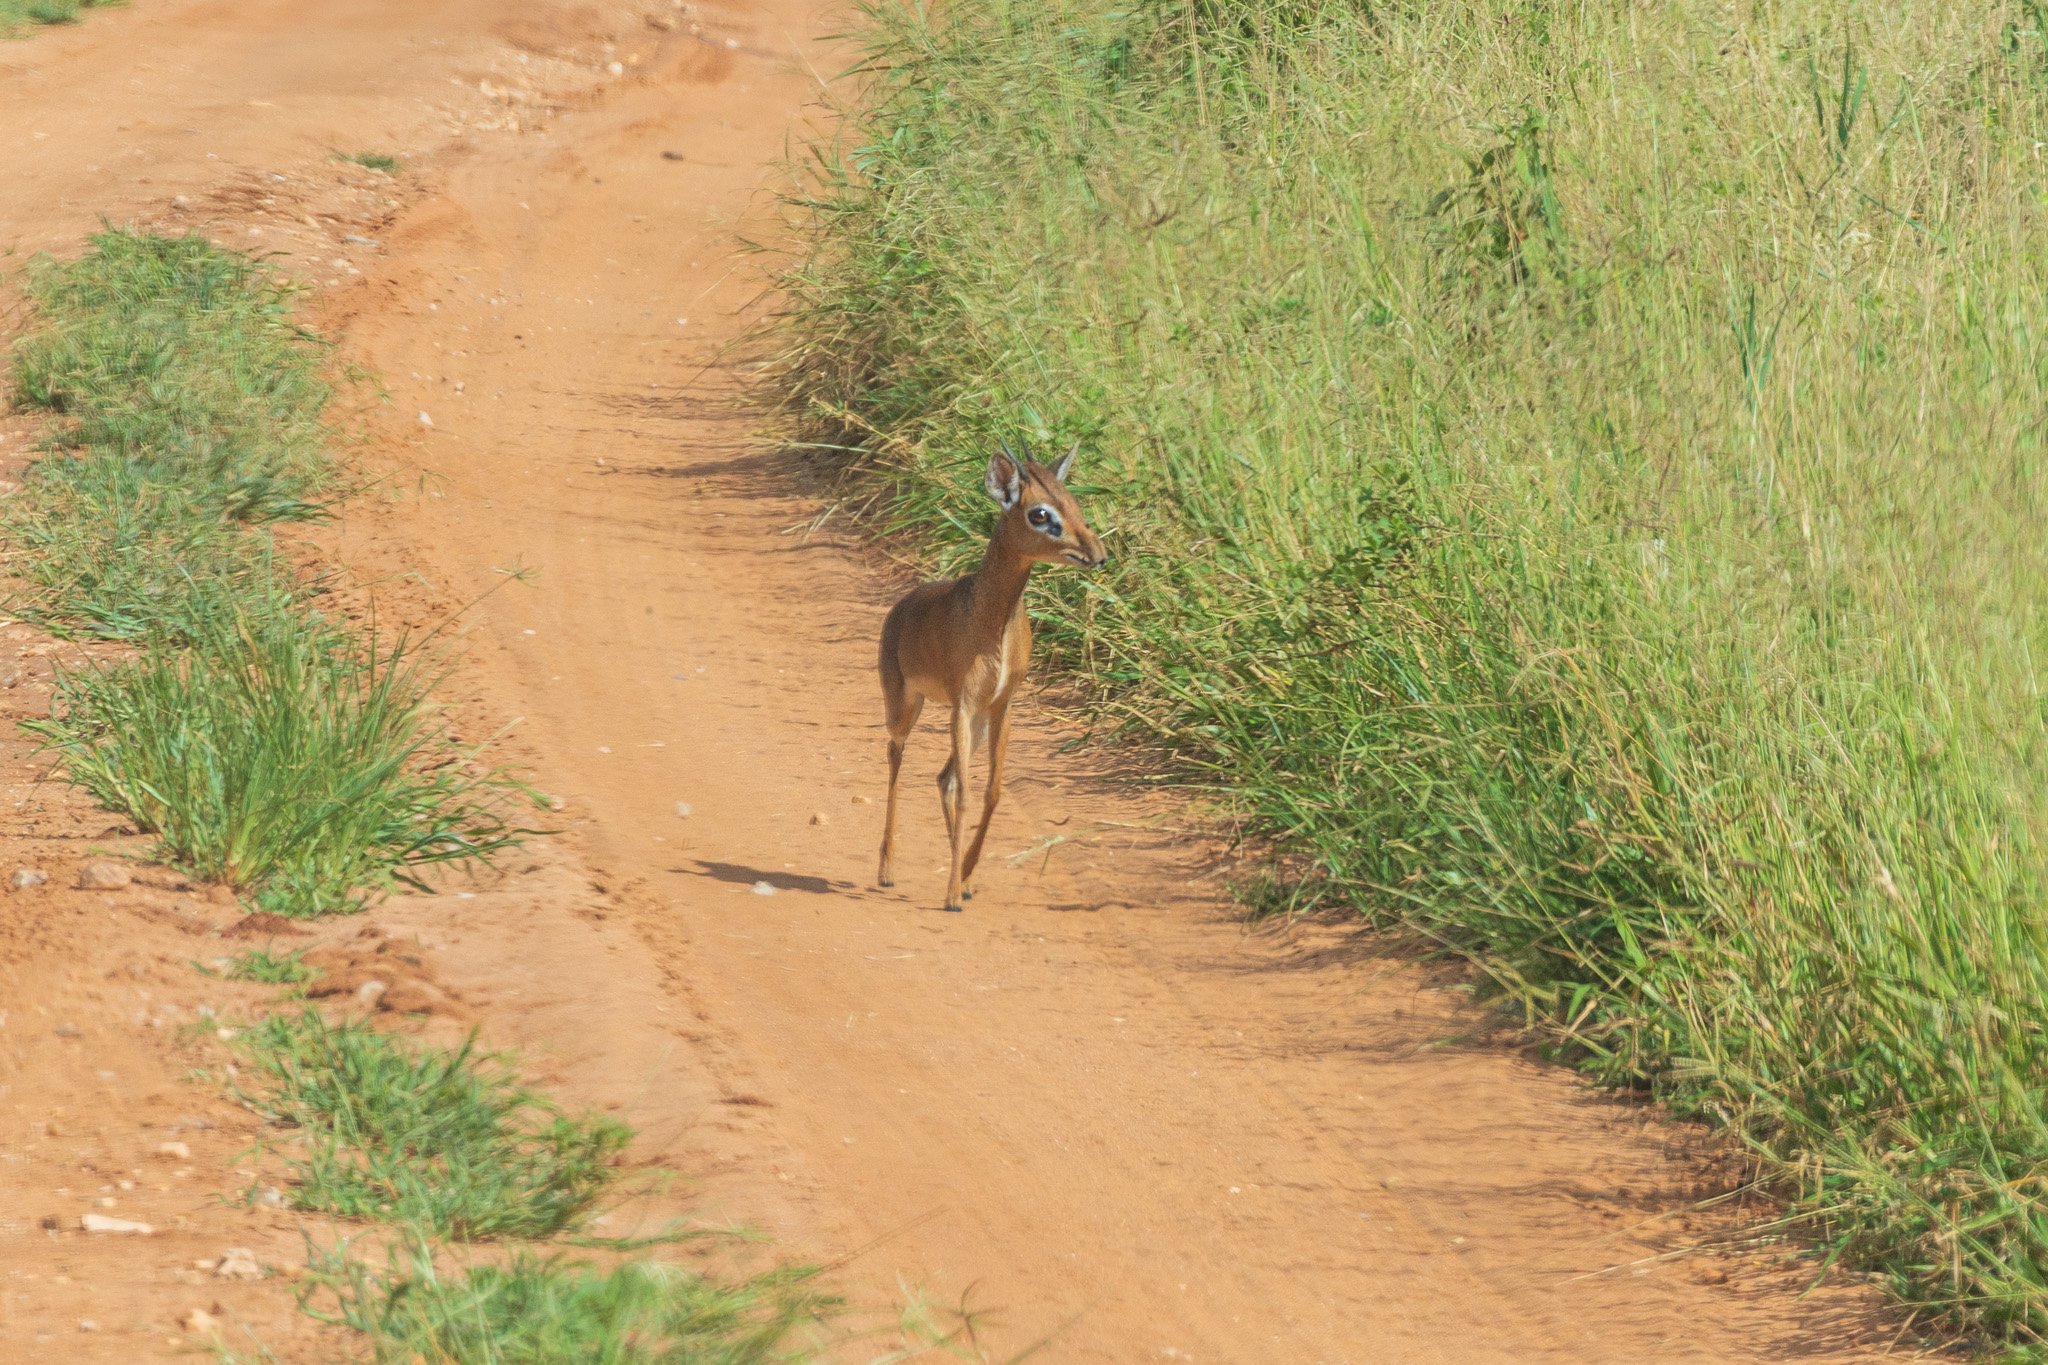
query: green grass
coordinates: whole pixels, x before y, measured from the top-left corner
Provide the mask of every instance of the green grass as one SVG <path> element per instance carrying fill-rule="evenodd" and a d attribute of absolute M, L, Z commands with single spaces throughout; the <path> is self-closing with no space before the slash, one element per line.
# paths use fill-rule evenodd
<path fill-rule="evenodd" d="M 608 1269 L 556 1255 L 519 1252 L 506 1263 L 446 1272 L 428 1249 L 415 1243 L 380 1273 L 347 1258 L 316 1267 L 314 1295 L 332 1296 L 333 1306 L 318 1311 L 367 1335 L 374 1361 L 474 1365 L 543 1365 L 572 1360 L 602 1365 L 752 1365 L 803 1358 L 791 1345 L 792 1335 L 829 1308 L 831 1303 L 806 1287 L 812 1271 L 788 1269 L 728 1285 L 672 1265 L 638 1261 Z"/>
<path fill-rule="evenodd" d="M 1733 20 L 1714 7 L 1284 3 L 1138 5 L 1071 1 L 875 12 L 859 105 L 789 195 L 801 240 L 773 362 L 801 442 L 863 470 L 886 494 L 884 525 L 920 535 L 936 568 L 970 563 L 988 518 L 977 471 L 999 437 L 1083 443 L 1078 492 L 1118 558 L 1108 578 L 1048 575 L 1036 594 L 1053 658 L 1084 684 L 1103 725 L 1144 739 L 1280 852 L 1261 904 L 1346 907 L 1464 956 L 1583 1066 L 1728 1126 L 1792 1204 L 1800 1233 L 1914 1300 L 2021 1345 L 2048 1340 L 2048 850 L 2042 846 L 2048 725 L 2037 661 L 2048 650 L 2047 403 L 2048 14 L 2035 0 L 1840 6 L 1793 0 Z"/>
<path fill-rule="evenodd" d="M 76 262 L 37 261 L 25 279 L 37 325 L 13 350 L 16 399 L 53 417 L 45 455 L 4 513 L 18 613 L 61 633 L 129 641 L 131 653 L 61 673 L 51 716 L 31 724 L 65 777 L 159 836 L 160 858 L 241 890 L 260 908 L 298 916 L 353 909 L 430 865 L 489 857 L 520 837 L 505 815 L 518 784 L 453 742 L 430 695 L 439 673 L 411 642 L 353 628 L 322 603 L 326 585 L 289 561 L 273 540 L 273 525 L 324 514 L 338 479 L 326 450 L 324 348 L 293 321 L 291 289 L 266 266 L 193 237 L 174 239 L 108 230 Z M 256 1081 L 243 1097 L 280 1129 L 296 1207 L 395 1227 L 412 1260 L 379 1277 L 340 1250 L 314 1276 L 380 1361 L 761 1361 L 793 1358 L 781 1343 L 823 1305 L 792 1271 L 731 1286 L 652 1264 L 602 1269 L 533 1250 L 447 1278 L 436 1271 L 433 1242 L 540 1241 L 581 1230 L 612 1186 L 631 1130 L 602 1116 L 568 1116 L 471 1043 L 453 1052 L 414 1046 L 304 1008 L 236 1035 Z M 232 960 L 226 976 L 297 987 L 315 975 L 297 956 L 262 948 Z"/>
<path fill-rule="evenodd" d="M 438 1238 L 464 1241 L 543 1238 L 581 1227 L 611 1183 L 630 1130 L 606 1117 L 570 1117 L 517 1082 L 503 1064 L 466 1046 L 454 1052 L 412 1047 L 360 1024 L 328 1024 L 316 1010 L 272 1016 L 239 1037 L 264 1084 L 247 1099 L 273 1123 L 295 1130 L 291 1197 L 297 1207 L 352 1218 L 396 1223 Z"/>
<path fill-rule="evenodd" d="M 32 25 L 47 26 L 69 24 L 77 21 L 85 10 L 123 3 L 123 0 L 0 0 L 0 38 L 15 36 Z"/>
<path fill-rule="evenodd" d="M 88 452 L 85 461 L 51 460 L 41 471 L 44 481 L 70 482 L 84 464 L 92 488 L 114 482 L 114 496 L 132 496 L 136 484 L 174 483 L 192 512 L 255 522 L 316 515 L 335 478 L 323 415 L 332 391 L 323 374 L 327 349 L 295 322 L 291 308 L 296 290 L 271 267 L 193 236 L 174 238 L 110 230 L 94 236 L 89 253 L 71 263 L 41 259 L 26 273 L 26 293 L 42 324 L 15 349 L 16 399 L 22 406 L 49 410 L 64 419 L 55 436 L 63 446 Z"/>
<path fill-rule="evenodd" d="M 312 590 L 278 560 L 264 523 L 318 516 L 338 477 L 327 451 L 325 349 L 293 321 L 291 287 L 261 263 L 193 237 L 169 238 L 107 230 L 77 261 L 36 260 L 23 280 L 39 324 L 15 346 L 12 369 L 17 404 L 53 414 L 48 453 L 0 521 L 17 552 L 11 561 L 24 582 L 13 605 L 24 616 L 64 634 L 178 641 L 235 610 L 288 608 Z"/>
<path fill-rule="evenodd" d="M 352 629 L 318 607 L 326 584 L 290 562 L 272 538 L 275 525 L 321 515 L 342 478 L 328 453 L 326 349 L 293 318 L 294 289 L 268 266 L 195 237 L 168 238 L 108 229 L 75 261 L 36 260 L 24 276 L 37 324 L 13 349 L 17 401 L 53 415 L 46 454 L 1 517 L 19 584 L 13 610 L 59 633 L 138 643 L 136 656 L 64 673 L 51 717 L 31 724 L 66 777 L 160 837 L 161 858 L 242 891 L 260 908 L 297 916 L 354 910 L 432 865 L 488 858 L 523 835 L 509 820 L 518 785 L 451 741 L 430 694 L 438 674 L 410 643 Z"/>
<path fill-rule="evenodd" d="M 268 616 L 284 614 L 311 597 L 315 588 L 280 560 L 269 535 L 190 508 L 177 484 L 138 479 L 117 460 L 90 454 L 44 463 L 0 524 L 15 552 L 11 559 L 22 581 L 10 604 L 16 614 L 62 636 L 186 644 L 242 611 Z"/>
<path fill-rule="evenodd" d="M 815 1272 L 796 1266 L 728 1284 L 679 1267 L 644 1261 L 601 1266 L 542 1248 L 517 1247 L 503 1260 L 448 1270 L 435 1243 L 540 1242 L 581 1230 L 613 1185 L 630 1129 L 608 1118 L 570 1116 L 519 1083 L 504 1060 L 480 1054 L 471 1043 L 451 1053 L 409 1044 L 354 1023 L 330 1024 L 315 1010 L 271 1016 L 236 1038 L 259 1080 L 241 1097 L 289 1135 L 282 1146 L 297 1208 L 397 1227 L 380 1272 L 345 1245 L 315 1257 L 300 1300 L 310 1313 L 363 1334 L 372 1360 L 500 1365 L 568 1360 L 610 1362 L 768 1362 L 802 1358 L 790 1342 L 799 1327 L 821 1320 L 833 1302 L 807 1288 Z M 296 961 L 270 960 L 265 973 L 285 980 Z"/>
<path fill-rule="evenodd" d="M 368 169 L 388 174 L 396 173 L 401 167 L 398 159 L 386 154 L 370 152 L 344 153 L 338 151 L 334 154 L 338 159 Z"/>
<path fill-rule="evenodd" d="M 729 1283 L 678 1267 L 647 1261 L 598 1264 L 547 1250 L 545 1241 L 582 1230 L 614 1185 L 630 1129 L 602 1116 L 569 1116 L 519 1082 L 506 1059 L 482 1054 L 470 1042 L 452 1053 L 407 1043 L 356 1023 L 331 1023 L 310 1008 L 271 1016 L 236 1036 L 235 1046 L 251 1064 L 239 1096 L 286 1134 L 277 1147 L 290 1172 L 291 1202 L 301 1209 L 395 1227 L 379 1271 L 348 1243 L 314 1255 L 300 1298 L 308 1313 L 362 1334 L 371 1360 L 492 1365 L 567 1360 L 613 1362 L 768 1362 L 803 1358 L 791 1342 L 800 1327 L 822 1320 L 835 1303 L 807 1287 L 816 1272 L 797 1266 Z M 234 974 L 283 982 L 304 980 L 300 962 L 266 953 L 245 955 Z M 440 1245 L 488 1242 L 542 1243 L 515 1247 L 503 1258 L 449 1270 Z M 681 1240 L 672 1234 L 625 1242 L 584 1244 L 620 1248 Z"/>
<path fill-rule="evenodd" d="M 259 908 L 290 915 L 349 912 L 428 865 L 489 857 L 519 838 L 504 816 L 508 786 L 449 740 L 428 695 L 433 679 L 400 641 L 386 648 L 339 633 L 309 616 L 270 614 L 219 625 L 180 650 L 153 649 L 134 659 L 60 674 L 55 717 L 31 723 L 70 780 L 160 837 L 158 856 L 197 875 L 245 890 Z"/>
<path fill-rule="evenodd" d="M 279 953 L 268 947 L 246 951 L 237 955 L 230 961 L 223 974 L 230 980 L 293 986 L 304 985 L 317 977 L 317 971 L 302 961 L 303 952 Z"/>

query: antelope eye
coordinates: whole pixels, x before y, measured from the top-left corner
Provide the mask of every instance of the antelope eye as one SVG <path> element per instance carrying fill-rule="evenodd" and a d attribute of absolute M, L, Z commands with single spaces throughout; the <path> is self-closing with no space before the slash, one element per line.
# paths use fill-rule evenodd
<path fill-rule="evenodd" d="M 1051 521 L 1051 515 L 1048 510 L 1042 507 L 1032 508 L 1028 515 L 1029 523 L 1036 527 L 1044 527 Z"/>

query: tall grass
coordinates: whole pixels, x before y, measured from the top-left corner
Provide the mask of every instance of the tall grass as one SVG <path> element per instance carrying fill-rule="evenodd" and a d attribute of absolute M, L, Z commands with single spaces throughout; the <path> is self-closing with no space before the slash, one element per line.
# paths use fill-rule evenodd
<path fill-rule="evenodd" d="M 1079 491 L 1119 554 L 1111 579 L 1049 578 L 1039 599 L 1057 655 L 1090 688 L 1103 720 L 1153 741 L 1282 851 L 1271 904 L 1347 906 L 1463 954 L 1587 1067 L 1739 1133 L 1828 1252 L 1882 1271 L 1898 1293 L 2025 1344 L 2048 1340 L 2048 851 L 2042 847 L 2048 719 L 2035 660 L 2048 643 L 2043 411 L 2048 409 L 2048 13 L 2039 5 L 1588 5 L 995 1 L 941 12 L 876 6 L 855 108 L 788 197 L 800 238 L 774 364 L 803 442 L 878 479 L 893 527 L 921 532 L 936 564 L 963 565 L 985 520 L 974 471 L 1002 435 L 1084 442 Z"/>

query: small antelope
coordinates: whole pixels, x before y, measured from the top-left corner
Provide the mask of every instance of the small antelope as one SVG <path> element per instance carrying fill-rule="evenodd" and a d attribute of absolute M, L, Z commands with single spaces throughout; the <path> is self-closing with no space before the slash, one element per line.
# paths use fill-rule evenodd
<path fill-rule="evenodd" d="M 1022 599 L 1031 571 L 1040 562 L 1099 567 L 1108 556 L 1065 484 L 1079 445 L 1050 467 L 1015 456 L 1005 444 L 985 468 L 985 490 L 1003 508 L 979 569 L 965 577 L 917 586 L 890 610 L 882 629 L 879 665 L 888 732 L 889 790 L 878 872 L 879 886 L 892 886 L 891 861 L 900 769 L 906 741 L 929 697 L 950 706 L 952 755 L 937 779 L 950 838 L 951 858 L 945 910 L 958 912 L 972 895 L 971 880 L 999 799 L 1007 746 L 1007 710 L 1030 661 L 1033 631 Z M 963 857 L 964 811 L 972 752 L 985 742 L 991 752 L 980 825 Z"/>

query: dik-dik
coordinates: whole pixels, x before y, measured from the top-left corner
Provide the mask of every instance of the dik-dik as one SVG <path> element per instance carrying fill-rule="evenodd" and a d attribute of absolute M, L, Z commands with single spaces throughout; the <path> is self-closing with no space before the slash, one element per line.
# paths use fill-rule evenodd
<path fill-rule="evenodd" d="M 892 608 L 882 628 L 879 665 L 888 732 L 889 788 L 878 874 L 879 885 L 889 887 L 899 774 L 906 742 L 929 698 L 950 707 L 951 755 L 938 780 L 950 841 L 950 871 L 944 909 L 958 912 L 972 895 L 971 882 L 1000 793 L 1007 745 L 1007 711 L 1030 662 L 1033 632 L 1022 600 L 1032 569 L 1039 562 L 1095 568 L 1108 557 L 1065 484 L 1079 446 L 1049 467 L 1015 455 L 1005 445 L 987 464 L 984 487 L 1002 510 L 979 569 L 965 577 L 917 586 Z M 964 808 L 972 756 L 985 743 L 991 751 L 980 825 L 963 856 Z"/>

